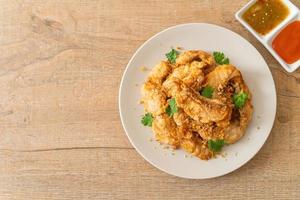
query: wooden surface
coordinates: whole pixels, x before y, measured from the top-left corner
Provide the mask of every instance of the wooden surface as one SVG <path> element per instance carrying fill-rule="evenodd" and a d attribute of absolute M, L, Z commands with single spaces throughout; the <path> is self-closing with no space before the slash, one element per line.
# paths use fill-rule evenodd
<path fill-rule="evenodd" d="M 180 1 L 98 0 L 0 0 L 0 199 L 28 199 L 32 200 L 55 199 L 169 199 L 300 199 L 300 70 L 290 74 L 285 72 L 260 43 L 235 20 L 234 13 L 248 1 L 208 0 Z M 272 133 L 260 152 L 247 164 L 231 174 L 211 180 L 186 180 L 171 176 L 152 167 L 133 149 L 125 135 L 120 122 L 118 110 L 118 89 L 121 77 L 127 63 L 134 52 L 149 37 L 167 27 L 187 22 L 205 22 L 217 24 L 228 28 L 240 34 L 252 43 L 265 58 L 272 72 L 276 83 L 278 103 L 276 120 Z M 292 0 L 299 8 L 300 0 Z"/>

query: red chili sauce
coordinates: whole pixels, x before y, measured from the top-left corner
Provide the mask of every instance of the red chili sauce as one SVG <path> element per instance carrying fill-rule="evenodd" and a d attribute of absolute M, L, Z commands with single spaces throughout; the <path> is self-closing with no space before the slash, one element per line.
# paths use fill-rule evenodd
<path fill-rule="evenodd" d="M 295 21 L 291 23 L 280 32 L 275 38 L 272 43 L 273 48 L 277 53 L 286 63 L 291 64 L 299 60 L 300 58 L 300 21 Z"/>

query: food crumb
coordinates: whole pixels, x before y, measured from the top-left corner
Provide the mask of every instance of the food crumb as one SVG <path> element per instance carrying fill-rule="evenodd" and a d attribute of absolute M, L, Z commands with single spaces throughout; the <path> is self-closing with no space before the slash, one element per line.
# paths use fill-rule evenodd
<path fill-rule="evenodd" d="M 140 70 L 143 72 L 149 71 L 148 70 L 145 66 L 141 66 L 143 67 L 140 67 Z"/>
<path fill-rule="evenodd" d="M 258 114 L 257 118 L 260 119 L 260 116 Z"/>
<path fill-rule="evenodd" d="M 153 140 L 153 138 L 149 138 L 149 141 L 152 142 Z"/>
<path fill-rule="evenodd" d="M 236 152 L 235 155 L 236 157 L 238 154 L 238 152 Z"/>
<path fill-rule="evenodd" d="M 137 87 L 140 85 L 136 84 L 134 85 Z"/>
<path fill-rule="evenodd" d="M 250 140 L 249 136 L 247 139 L 248 140 Z"/>
<path fill-rule="evenodd" d="M 173 151 L 172 153 L 173 157 L 175 154 Z"/>
<path fill-rule="evenodd" d="M 257 126 L 257 130 L 261 129 L 260 128 L 260 126 Z"/>
<path fill-rule="evenodd" d="M 184 48 L 179 46 L 177 46 L 176 49 L 179 50 L 184 50 Z"/>
<path fill-rule="evenodd" d="M 169 149 L 169 146 L 163 146 L 163 149 Z"/>
<path fill-rule="evenodd" d="M 225 160 L 226 161 L 228 161 L 227 157 Z"/>
<path fill-rule="evenodd" d="M 226 154 L 228 153 L 224 152 L 219 155 L 222 155 L 220 156 L 224 158 L 228 155 Z"/>
<path fill-rule="evenodd" d="M 183 156 L 186 158 L 189 156 L 185 155 Z"/>

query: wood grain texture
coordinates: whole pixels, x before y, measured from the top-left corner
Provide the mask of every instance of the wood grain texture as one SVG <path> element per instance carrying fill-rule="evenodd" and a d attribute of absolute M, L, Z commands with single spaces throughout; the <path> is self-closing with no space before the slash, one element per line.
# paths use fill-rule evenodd
<path fill-rule="evenodd" d="M 285 72 L 261 44 L 235 20 L 234 13 L 245 4 L 247 0 L 194 0 L 188 1 L 170 0 L 166 1 L 110 0 L 0 0 L 0 199 L 28 199 L 32 200 L 51 199 L 57 200 L 90 199 L 241 199 L 300 199 L 300 69 L 291 74 Z M 174 177 L 157 170 L 140 157 L 127 140 L 120 123 L 118 111 L 118 88 L 122 74 L 128 61 L 137 48 L 149 37 L 167 27 L 187 22 L 206 22 L 221 25 L 239 33 L 254 45 L 265 58 L 273 74 L 277 89 L 278 106 L 276 120 L 272 133 L 260 152 L 245 166 L 226 176 L 209 180 L 187 180 Z M 299 8 L 300 0 L 292 0 Z"/>

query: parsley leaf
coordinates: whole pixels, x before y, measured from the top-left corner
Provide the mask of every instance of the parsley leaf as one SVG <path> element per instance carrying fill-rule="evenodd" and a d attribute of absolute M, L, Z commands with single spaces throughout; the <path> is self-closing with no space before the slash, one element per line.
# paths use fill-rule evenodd
<path fill-rule="evenodd" d="M 176 102 L 174 98 L 173 98 L 169 101 L 169 105 L 166 109 L 166 112 L 170 117 L 174 115 L 173 114 L 178 112 L 178 108 L 176 104 Z"/>
<path fill-rule="evenodd" d="M 217 141 L 212 140 L 208 140 L 208 145 L 209 149 L 215 152 L 220 152 L 223 146 L 226 144 L 224 140 L 215 140 Z"/>
<path fill-rule="evenodd" d="M 248 94 L 242 91 L 240 91 L 240 92 L 233 95 L 233 100 L 235 107 L 239 109 L 240 108 L 242 108 L 245 104 L 248 98 Z"/>
<path fill-rule="evenodd" d="M 179 52 L 172 48 L 172 50 L 166 54 L 165 54 L 167 58 L 170 63 L 175 63 L 176 61 L 177 55 L 179 55 Z"/>
<path fill-rule="evenodd" d="M 212 98 L 212 93 L 213 95 L 214 89 L 212 87 L 208 86 L 206 86 L 206 88 L 205 86 L 201 92 L 201 95 L 208 98 Z"/>
<path fill-rule="evenodd" d="M 150 113 L 146 113 L 142 118 L 141 123 L 145 126 L 147 126 L 151 127 L 152 126 L 153 118 L 152 114 Z"/>
<path fill-rule="evenodd" d="M 213 55 L 216 62 L 217 63 L 220 65 L 227 64 L 229 64 L 229 59 L 227 56 L 226 58 L 223 52 L 213 52 Z"/>

